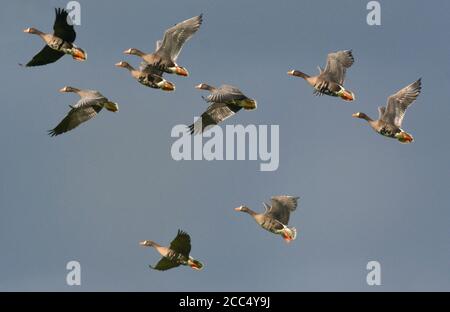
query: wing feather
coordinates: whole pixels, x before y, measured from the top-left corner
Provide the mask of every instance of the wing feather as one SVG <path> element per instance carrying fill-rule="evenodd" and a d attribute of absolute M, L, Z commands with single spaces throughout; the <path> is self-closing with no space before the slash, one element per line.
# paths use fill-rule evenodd
<path fill-rule="evenodd" d="M 401 127 L 402 123 L 406 110 L 417 98 L 421 91 L 421 79 L 418 80 L 400 90 L 396 93 L 392 95 L 388 98 L 386 108 L 382 118 L 386 122 L 396 125 L 397 127 Z"/>
<path fill-rule="evenodd" d="M 202 13 L 201 15 L 194 17 L 179 23 L 168 29 L 165 32 L 162 42 L 156 52 L 158 54 L 170 57 L 171 60 L 175 62 L 185 42 L 186 42 L 197 32 L 199 28 L 202 23 Z"/>

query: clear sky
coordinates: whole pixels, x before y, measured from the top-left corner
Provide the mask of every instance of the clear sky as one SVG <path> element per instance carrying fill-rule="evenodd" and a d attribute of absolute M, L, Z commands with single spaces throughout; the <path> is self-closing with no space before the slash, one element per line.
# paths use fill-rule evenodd
<path fill-rule="evenodd" d="M 450 26 L 448 1 L 381 1 L 381 27 L 366 25 L 366 1 L 81 1 L 82 16 L 75 43 L 87 51 L 89 60 L 81 64 L 66 56 L 56 63 L 38 68 L 22 68 L 16 64 L 28 61 L 44 45 L 39 38 L 21 32 L 31 26 L 50 32 L 54 19 L 54 7 L 65 7 L 66 1 L 13 1 L 2 3 L 0 14 L 0 49 L 2 101 L 0 119 L 0 291 L 16 290 L 231 291 L 305 291 L 309 290 L 412 291 L 450 290 L 450 198 L 449 129 L 450 43 L 445 32 Z M 188 123 L 207 107 L 201 97 L 204 93 L 192 88 L 201 81 L 216 85 L 231 83 L 258 101 L 258 110 L 241 112 L 225 123 L 280 125 L 280 168 L 275 172 L 260 172 L 259 161 L 174 161 L 171 157 L 171 128 L 178 124 Z M 137 57 L 121 54 L 131 46 L 150 52 L 167 27 L 203 12 L 205 21 L 196 35 L 185 46 L 178 61 L 190 71 L 190 77 L 168 76 L 178 87 L 173 94 L 140 86 L 125 70 L 113 66 L 122 59 L 138 65 Z M 408 146 L 375 134 L 364 121 L 350 117 L 357 110 L 377 118 L 377 107 L 385 104 L 387 96 L 423 76 L 423 92 L 407 112 L 403 126 L 417 140 Z M 356 101 L 350 103 L 331 97 L 315 97 L 305 82 L 285 74 L 292 67 L 314 75 L 317 65 L 324 66 L 327 52 L 353 48 L 355 63 L 348 72 L 346 86 L 356 94 Z M 64 135 L 51 139 L 45 132 L 56 125 L 78 97 L 56 92 L 65 85 L 98 90 L 121 106 L 117 114 L 104 111 L 95 119 Z M 281 238 L 259 228 L 248 216 L 232 210 L 243 203 L 260 212 L 264 201 L 277 194 L 300 195 L 300 205 L 289 222 L 299 230 L 297 240 L 287 246 Z M 167 245 L 180 227 L 192 235 L 192 255 L 206 263 L 201 273 L 184 267 L 165 272 L 151 271 L 147 265 L 156 263 L 160 256 L 153 250 L 141 248 L 137 242 L 148 238 Z M 82 286 L 66 286 L 66 263 L 72 259 L 81 262 Z M 382 286 L 366 285 L 366 263 L 372 259 L 381 262 Z"/>

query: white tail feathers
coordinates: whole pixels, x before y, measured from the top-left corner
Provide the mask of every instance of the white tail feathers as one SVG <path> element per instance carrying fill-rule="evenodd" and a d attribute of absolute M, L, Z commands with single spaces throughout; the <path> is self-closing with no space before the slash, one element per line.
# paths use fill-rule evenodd
<path fill-rule="evenodd" d="M 295 240 L 297 235 L 297 231 L 295 227 L 288 228 L 290 227 L 285 227 L 285 234 L 288 236 L 289 240 Z"/>

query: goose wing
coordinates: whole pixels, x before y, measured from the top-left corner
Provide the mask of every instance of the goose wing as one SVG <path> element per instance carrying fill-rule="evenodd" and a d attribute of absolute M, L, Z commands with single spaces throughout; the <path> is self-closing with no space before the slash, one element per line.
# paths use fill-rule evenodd
<path fill-rule="evenodd" d="M 173 239 L 171 243 L 169 248 L 173 251 L 182 255 L 188 259 L 191 248 L 190 236 L 185 232 L 181 230 L 178 230 L 177 236 Z"/>
<path fill-rule="evenodd" d="M 396 93 L 390 96 L 387 101 L 387 105 L 383 115 L 381 119 L 387 122 L 393 124 L 398 127 L 401 127 L 402 123 L 406 110 L 417 98 L 421 91 L 421 79 L 418 80 L 400 90 Z"/>
<path fill-rule="evenodd" d="M 218 88 L 215 89 L 205 98 L 207 102 L 216 103 L 229 103 L 238 100 L 242 100 L 247 98 L 238 88 L 230 85 L 223 85 Z"/>
<path fill-rule="evenodd" d="M 150 75 L 154 75 L 158 76 L 162 78 L 164 72 L 161 69 L 160 71 L 160 67 L 152 65 L 144 61 L 140 62 L 139 71 Z"/>
<path fill-rule="evenodd" d="M 282 195 L 280 196 L 273 196 L 271 199 L 271 207 L 267 210 L 266 215 L 271 217 L 277 220 L 283 224 L 287 225 L 289 221 L 290 213 L 297 208 L 298 202 L 299 197 Z"/>
<path fill-rule="evenodd" d="M 85 106 L 77 107 L 73 106 L 73 107 L 62 121 L 53 129 L 49 131 L 49 135 L 53 137 L 69 131 L 77 127 L 81 124 L 93 118 L 102 110 L 102 106 L 94 105 L 92 106 Z"/>
<path fill-rule="evenodd" d="M 162 257 L 160 261 L 154 266 L 152 266 L 150 265 L 149 267 L 156 270 L 164 271 L 172 268 L 177 267 L 180 265 L 178 262 L 170 260 L 169 258 L 163 257 Z"/>
<path fill-rule="evenodd" d="M 68 42 L 72 43 L 75 41 L 76 37 L 76 33 L 75 33 L 73 25 L 69 25 L 67 21 L 68 17 L 68 12 L 65 10 L 60 8 L 56 8 L 55 11 L 56 16 L 53 28 L 54 30 L 54 35 Z"/>
<path fill-rule="evenodd" d="M 212 103 L 207 109 L 194 123 L 189 126 L 189 132 L 192 134 L 198 134 L 203 132 L 208 126 L 216 125 L 237 113 L 242 107 L 236 105 L 221 103 Z"/>
<path fill-rule="evenodd" d="M 202 14 L 179 23 L 168 29 L 165 32 L 162 42 L 156 52 L 157 54 L 162 55 L 168 57 L 175 62 L 182 48 L 184 43 L 190 39 L 198 30 L 202 22 Z"/>
<path fill-rule="evenodd" d="M 340 51 L 328 54 L 327 63 L 325 69 L 321 74 L 321 75 L 325 80 L 337 83 L 343 85 L 347 68 L 351 67 L 354 62 L 354 58 L 351 50 L 346 50 L 344 51 Z"/>
<path fill-rule="evenodd" d="M 35 66 L 39 66 L 48 64 L 53 63 L 60 59 L 64 54 L 63 52 L 55 50 L 46 45 L 45 46 L 45 47 L 30 60 L 25 66 L 30 67 Z"/>

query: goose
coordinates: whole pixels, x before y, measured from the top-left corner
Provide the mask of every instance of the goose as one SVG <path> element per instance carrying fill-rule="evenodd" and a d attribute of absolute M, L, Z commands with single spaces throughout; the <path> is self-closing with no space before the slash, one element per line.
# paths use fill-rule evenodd
<path fill-rule="evenodd" d="M 83 90 L 68 86 L 66 86 L 59 90 L 61 92 L 72 92 L 77 94 L 82 98 L 74 105 L 68 105 L 71 109 L 64 119 L 53 129 L 48 131 L 49 135 L 53 137 L 69 131 L 77 127 L 82 123 L 94 118 L 103 108 L 113 112 L 118 112 L 119 108 L 117 103 L 111 102 L 99 92 L 95 90 Z"/>
<path fill-rule="evenodd" d="M 201 15 L 188 19 L 173 26 L 165 31 L 163 39 L 156 42 L 156 49 L 154 53 L 147 54 L 135 48 L 131 48 L 123 52 L 126 54 L 135 55 L 140 57 L 151 66 L 159 69 L 167 73 L 176 74 L 182 76 L 189 76 L 188 70 L 183 67 L 178 65 L 176 62 L 180 52 L 185 42 L 189 40 L 198 30 L 202 22 L 202 13 Z"/>
<path fill-rule="evenodd" d="M 263 202 L 265 209 L 265 213 L 257 213 L 244 205 L 239 206 L 234 210 L 249 214 L 262 228 L 275 234 L 282 236 L 287 243 L 295 239 L 298 231 L 293 227 L 287 227 L 289 221 L 290 213 L 296 210 L 299 197 L 284 195 L 280 195 L 271 197 L 271 206 Z"/>
<path fill-rule="evenodd" d="M 176 86 L 172 83 L 162 78 L 163 72 L 152 67 L 148 65 L 145 61 L 141 62 L 139 70 L 133 68 L 129 63 L 124 61 L 121 61 L 115 64 L 115 66 L 123 68 L 128 69 L 132 77 L 136 79 L 141 84 L 151 88 L 160 89 L 164 91 L 174 91 Z"/>
<path fill-rule="evenodd" d="M 354 58 L 351 50 L 344 50 L 328 54 L 326 67 L 323 71 L 319 66 L 319 75 L 315 76 L 310 76 L 298 70 L 292 70 L 288 71 L 288 74 L 293 76 L 300 77 L 306 80 L 308 84 L 314 88 L 314 94 L 317 95 L 324 95 L 323 94 L 331 96 L 339 97 L 347 101 L 353 101 L 355 97 L 354 93 L 344 88 L 343 86 L 345 78 L 346 70 L 351 67 L 354 62 Z"/>
<path fill-rule="evenodd" d="M 153 241 L 149 240 L 140 241 L 140 245 L 144 247 L 153 247 L 159 252 L 162 257 L 160 261 L 154 266 L 148 266 L 153 269 L 163 271 L 182 265 L 189 266 L 195 270 L 201 270 L 204 265 L 199 261 L 190 256 L 191 244 L 190 236 L 185 232 L 181 230 L 178 230 L 177 236 L 174 238 L 168 247 L 161 246 Z"/>
<path fill-rule="evenodd" d="M 413 136 L 405 131 L 401 128 L 403 119 L 407 108 L 416 100 L 421 91 L 421 79 L 418 80 L 400 90 L 396 93 L 388 97 L 387 104 L 385 107 L 378 107 L 379 115 L 378 120 L 374 120 L 367 116 L 365 113 L 359 112 L 352 114 L 352 117 L 363 119 L 367 121 L 374 131 L 386 137 L 397 139 L 400 143 L 408 144 L 414 141 Z"/>
<path fill-rule="evenodd" d="M 247 97 L 236 87 L 226 84 L 222 85 L 218 88 L 209 85 L 205 83 L 201 83 L 194 87 L 201 90 L 206 90 L 210 92 L 208 96 L 203 98 L 206 102 L 211 104 L 198 120 L 189 126 L 189 132 L 192 134 L 198 134 L 204 132 L 205 129 L 210 126 L 216 125 L 233 115 L 243 108 L 246 110 L 253 110 L 257 108 L 257 104 L 256 100 Z"/>
<path fill-rule="evenodd" d="M 56 16 L 53 28 L 54 32 L 53 34 L 45 33 L 31 27 L 24 30 L 24 32 L 36 35 L 42 38 L 46 44 L 44 48 L 29 61 L 25 66 L 27 67 L 44 65 L 55 62 L 66 54 L 71 55 L 75 60 L 80 61 L 86 60 L 87 56 L 86 52 L 72 43 L 75 41 L 76 35 L 73 25 L 69 25 L 67 21 L 68 17 L 68 12 L 63 9 L 57 8 L 59 9 L 55 9 Z"/>

